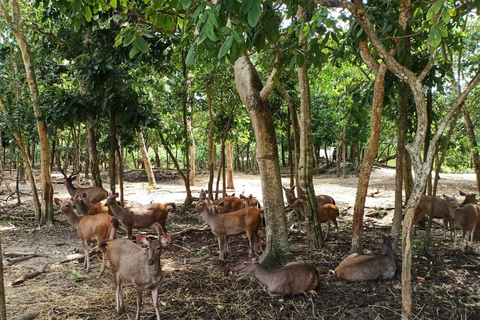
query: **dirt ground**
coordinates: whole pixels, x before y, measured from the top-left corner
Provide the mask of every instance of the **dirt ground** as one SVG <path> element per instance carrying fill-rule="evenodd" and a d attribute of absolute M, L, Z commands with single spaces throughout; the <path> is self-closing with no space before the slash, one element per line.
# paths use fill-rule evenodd
<path fill-rule="evenodd" d="M 231 238 L 230 253 L 224 265 L 218 261 L 218 242 L 192 207 L 185 208 L 181 205 L 185 197 L 181 180 L 171 171 L 156 171 L 157 186 L 153 191 L 147 188 L 145 175 L 140 169 L 126 174 L 125 199 L 135 203 L 176 202 L 180 210 L 170 215 L 166 226 L 172 238 L 171 244 L 162 254 L 163 281 L 159 291 L 159 302 L 162 319 L 384 319 L 400 318 L 401 313 L 401 255 L 397 253 L 397 273 L 393 280 L 350 283 L 336 278 L 331 271 L 349 254 L 352 211 L 358 179 L 353 176 L 343 179 L 331 174 L 317 175 L 314 180 L 316 193 L 332 195 L 341 211 L 340 231 L 331 233 L 323 250 L 316 251 L 307 249 L 304 225 L 297 222 L 288 212 L 288 221 L 291 249 L 295 261 L 306 261 L 314 264 L 320 275 L 320 283 L 315 293 L 283 298 L 272 298 L 254 277 L 238 280 L 231 274 L 232 268 L 247 258 L 248 241 L 244 235 Z M 136 294 L 133 286 L 128 284 L 123 288 L 127 312 L 119 317 L 115 312 L 115 289 L 111 270 L 108 264 L 104 275 L 98 279 L 101 255 L 93 255 L 91 271 L 87 275 L 78 259 L 68 261 L 69 256 L 81 252 L 81 243 L 74 230 L 63 216 L 56 216 L 52 227 L 41 227 L 34 223 L 32 202 L 28 197 L 29 187 L 21 184 L 22 204 L 18 206 L 15 198 L 4 201 L 8 193 L 1 195 L 0 222 L 8 319 L 30 312 L 39 312 L 37 319 L 134 319 L 136 306 Z M 417 319 L 480 319 L 480 249 L 477 242 L 472 252 L 453 250 L 452 239 L 444 240 L 440 225 L 434 225 L 433 244 L 429 252 L 420 251 L 424 231 L 419 231 L 419 237 L 415 240 L 412 273 L 414 312 Z M 373 198 L 367 197 L 364 235 L 366 254 L 380 252 L 381 235 L 387 232 L 392 220 L 394 197 L 394 170 L 376 167 L 372 175 L 370 192 L 379 191 Z M 439 193 L 474 192 L 476 184 L 473 175 L 441 174 Z M 261 200 L 261 186 L 258 176 L 234 173 L 236 193 L 253 194 Z M 141 319 L 155 319 L 150 294 L 145 291 Z M 54 173 L 55 196 L 64 199 L 69 198 L 60 173 Z M 199 174 L 192 189 L 195 197 L 207 184 L 207 174 Z M 17 278 L 36 271 L 43 272 L 34 278 L 19 284 L 12 284 Z M 9 253 L 35 253 L 33 258 L 16 262 Z M 133 231 L 155 235 L 154 228 Z M 289 180 L 284 176 L 282 185 L 289 186 Z"/>

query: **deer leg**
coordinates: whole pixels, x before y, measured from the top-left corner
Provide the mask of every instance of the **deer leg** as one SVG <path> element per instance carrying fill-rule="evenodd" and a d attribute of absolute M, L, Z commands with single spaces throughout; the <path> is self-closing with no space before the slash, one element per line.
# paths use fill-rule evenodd
<path fill-rule="evenodd" d="M 86 268 L 86 271 L 88 274 L 90 265 L 89 254 L 89 247 L 88 243 L 86 239 L 83 240 L 84 258 L 84 268 Z"/>
<path fill-rule="evenodd" d="M 324 242 L 327 238 L 329 233 L 330 225 L 330 220 L 327 220 L 327 228 L 325 237 L 324 238 Z"/>
<path fill-rule="evenodd" d="M 150 292 L 152 292 L 152 296 L 153 304 L 156 314 L 157 320 L 160 320 L 160 312 L 158 306 L 158 287 L 156 287 Z"/>
<path fill-rule="evenodd" d="M 128 226 L 127 229 L 127 238 L 130 240 L 132 240 L 132 232 L 133 226 Z"/>
<path fill-rule="evenodd" d="M 100 278 L 102 276 L 105 268 L 105 255 L 102 251 L 102 263 L 99 276 L 97 277 Z"/>
<path fill-rule="evenodd" d="M 456 249 L 457 235 L 457 229 L 455 229 L 454 232 L 454 249 Z"/>
<path fill-rule="evenodd" d="M 140 318 L 140 313 L 142 302 L 142 289 L 138 287 L 137 288 L 137 308 L 135 320 L 139 320 Z"/>
<path fill-rule="evenodd" d="M 223 261 L 224 259 L 224 249 L 225 243 L 224 245 L 225 240 L 223 236 L 219 236 L 218 238 L 219 248 L 219 259 Z"/>
<path fill-rule="evenodd" d="M 121 315 L 124 311 L 123 295 L 122 290 L 122 282 L 121 277 L 119 271 L 118 271 L 114 273 L 114 278 L 116 285 L 116 307 L 117 315 Z"/>

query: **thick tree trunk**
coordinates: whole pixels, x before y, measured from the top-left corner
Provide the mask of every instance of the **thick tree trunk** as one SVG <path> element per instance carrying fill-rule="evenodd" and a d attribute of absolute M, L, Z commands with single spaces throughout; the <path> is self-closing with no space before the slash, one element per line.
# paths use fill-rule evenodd
<path fill-rule="evenodd" d="M 303 65 L 297 68 L 300 96 L 300 120 L 299 124 L 300 128 L 300 156 L 298 165 L 299 187 L 297 190 L 301 189 L 306 225 L 308 239 L 311 246 L 317 249 L 322 247 L 323 243 L 322 235 L 320 225 L 317 214 L 316 206 L 315 193 L 313 183 L 313 160 L 311 118 L 311 109 L 310 92 L 307 65 L 307 58 L 306 54 L 308 51 L 305 34 L 300 31 L 299 38 L 299 42 L 303 49 L 304 61 Z M 298 5 L 297 14 L 297 19 L 305 24 L 305 19 L 306 11 L 304 7 Z"/>
<path fill-rule="evenodd" d="M 53 189 L 50 170 L 50 145 L 48 135 L 48 130 L 44 120 L 40 97 L 36 81 L 36 77 L 31 56 L 26 38 L 23 31 L 24 27 L 24 22 L 22 18 L 19 5 L 17 0 L 11 0 L 10 4 L 12 12 L 12 18 L 8 13 L 6 8 L 1 3 L 1 8 L 5 17 L 8 22 L 12 23 L 12 31 L 21 51 L 26 73 L 26 78 L 29 89 L 35 116 L 37 120 L 37 126 L 40 142 L 41 174 L 42 196 L 44 206 L 40 223 L 43 224 L 51 225 L 53 221 Z"/>
<path fill-rule="evenodd" d="M 145 142 L 142 131 L 137 131 L 136 134 L 140 141 L 140 152 L 141 152 L 144 165 L 144 168 L 147 175 L 148 183 L 149 188 L 155 188 L 156 184 L 154 175 L 150 161 L 147 150 L 145 144 Z"/>
<path fill-rule="evenodd" d="M 241 56 L 235 63 L 235 83 L 241 99 L 249 114 L 255 134 L 257 144 L 256 157 L 259 166 L 264 205 L 264 211 L 266 223 L 266 247 L 261 259 L 262 264 L 270 268 L 282 265 L 291 260 L 291 256 L 288 235 L 282 189 L 277 145 L 275 129 L 273 118 L 268 102 L 268 92 L 263 91 L 261 81 L 255 69 L 248 56 Z"/>
<path fill-rule="evenodd" d="M 6 309 L 6 296 L 5 291 L 4 274 L 3 259 L 0 259 L 0 320 L 7 320 Z M 1 234 L 0 236 L 0 257 L 3 257 L 2 245 L 1 240 Z"/>

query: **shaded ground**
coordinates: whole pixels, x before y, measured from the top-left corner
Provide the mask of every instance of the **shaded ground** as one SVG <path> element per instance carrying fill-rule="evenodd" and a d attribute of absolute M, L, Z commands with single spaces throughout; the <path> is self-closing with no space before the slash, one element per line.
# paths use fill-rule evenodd
<path fill-rule="evenodd" d="M 316 192 L 333 195 L 342 211 L 339 233 L 331 233 L 324 249 L 317 251 L 308 250 L 303 226 L 289 218 L 291 250 L 295 260 L 313 263 L 321 275 L 317 293 L 284 298 L 271 298 L 254 278 L 236 280 L 229 270 L 246 258 L 247 238 L 239 236 L 231 239 L 230 254 L 223 266 L 218 260 L 217 241 L 192 208 L 182 208 L 170 217 L 166 227 L 172 235 L 172 242 L 162 255 L 164 278 L 159 294 L 162 319 L 386 319 L 399 318 L 401 309 L 400 259 L 397 259 L 397 274 L 393 280 L 358 283 L 349 283 L 336 279 L 331 272 L 349 253 L 350 244 L 352 207 L 354 202 L 357 178 L 340 179 L 330 174 L 315 178 Z M 80 252 L 81 244 L 76 234 L 63 217 L 57 216 L 53 227 L 38 227 L 34 222 L 31 202 L 26 196 L 21 206 L 14 206 L 14 198 L 1 206 L 1 220 L 3 252 L 32 252 L 39 256 L 12 265 L 4 258 L 8 318 L 31 311 L 40 311 L 38 319 L 134 319 L 136 297 L 133 285 L 126 285 L 124 291 L 127 314 L 117 317 L 115 313 L 115 296 L 113 278 L 109 266 L 101 279 L 97 279 L 101 259 L 99 255 L 92 258 L 93 266 L 89 274 L 85 274 L 82 263 L 77 260 L 61 263 L 68 255 Z M 432 248 L 428 254 L 420 251 L 421 237 L 414 244 L 413 280 L 414 310 L 419 319 L 480 319 L 480 260 L 478 242 L 472 252 L 454 251 L 451 241 L 443 241 L 443 232 L 436 226 Z M 381 243 L 381 234 L 386 231 L 391 222 L 393 202 L 393 170 L 378 169 L 373 172 L 371 189 L 381 191 L 373 198 L 367 198 L 367 217 L 364 230 L 366 253 L 378 253 Z M 129 173 L 125 198 L 143 203 L 153 201 L 182 203 L 185 195 L 180 181 L 166 172 L 157 175 L 157 189 L 148 190 L 139 170 Z M 459 189 L 474 191 L 475 185 L 472 175 L 442 175 L 440 192 L 451 194 Z M 235 174 L 236 193 L 254 194 L 261 199 L 260 181 L 257 176 Z M 150 294 L 144 293 L 144 305 L 141 319 L 155 319 Z M 12 281 L 29 272 L 43 270 L 42 274 L 19 285 L 11 285 Z M 56 196 L 65 199 L 67 194 L 60 175 L 54 175 Z M 193 192 L 196 197 L 201 187 L 206 187 L 207 175 L 198 175 Z M 154 228 L 140 231 L 154 235 Z M 286 177 L 282 184 L 289 186 Z"/>

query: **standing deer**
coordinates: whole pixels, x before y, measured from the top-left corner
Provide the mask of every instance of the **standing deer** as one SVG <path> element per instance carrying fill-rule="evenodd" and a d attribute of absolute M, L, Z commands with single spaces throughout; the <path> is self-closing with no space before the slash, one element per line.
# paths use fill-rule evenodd
<path fill-rule="evenodd" d="M 170 235 L 165 235 L 161 236 L 162 229 L 159 223 L 153 223 L 158 235 L 158 239 L 152 240 L 147 240 L 144 236 L 137 235 L 137 242 L 142 245 L 148 247 L 148 253 L 128 239 L 105 240 L 100 243 L 99 247 L 102 252 L 106 253 L 113 271 L 116 290 L 116 310 L 118 315 L 122 314 L 125 310 L 122 291 L 124 282 L 128 282 L 132 283 L 136 286 L 137 298 L 136 320 L 140 320 L 140 313 L 142 302 L 142 292 L 146 289 L 150 290 L 152 294 L 153 305 L 156 313 L 156 319 L 160 320 L 160 312 L 158 306 L 158 288 L 161 283 L 162 273 L 160 258 L 162 249 L 170 243 Z"/>
<path fill-rule="evenodd" d="M 474 204 L 467 204 L 461 207 L 455 199 L 444 194 L 443 197 L 445 200 L 449 210 L 451 219 L 450 223 L 454 231 L 454 249 L 456 249 L 457 235 L 457 229 L 463 230 L 462 245 L 466 234 L 467 236 L 467 247 L 469 239 L 471 246 L 473 242 L 473 237 L 477 224 L 479 220 L 480 212 L 478 205 Z"/>
<path fill-rule="evenodd" d="M 89 244 L 95 239 L 99 244 L 101 240 L 108 239 L 114 239 L 116 235 L 116 232 L 119 226 L 119 223 L 117 219 L 105 213 L 101 213 L 91 216 L 78 216 L 73 210 L 73 201 L 72 200 L 63 201 L 58 198 L 54 198 L 55 203 L 60 206 L 60 212 L 66 215 L 67 219 L 72 226 L 77 229 L 77 233 L 82 242 L 84 253 L 84 266 L 88 273 L 90 265 L 89 252 Z M 102 252 L 102 264 L 99 277 L 103 274 L 105 263 L 105 257 Z"/>
<path fill-rule="evenodd" d="M 255 252 L 261 252 L 261 245 L 258 231 L 261 224 L 261 211 L 251 207 L 242 209 L 237 211 L 220 214 L 217 213 L 218 209 L 207 197 L 206 200 L 201 200 L 197 202 L 195 209 L 196 212 L 201 214 L 204 220 L 210 227 L 213 233 L 218 239 L 220 252 L 219 253 L 219 258 L 223 261 L 228 252 L 228 242 L 230 237 L 246 233 L 249 241 L 249 246 L 253 248 Z"/>
<path fill-rule="evenodd" d="M 325 204 L 331 204 L 335 205 L 336 203 L 334 199 L 330 196 L 326 195 L 318 195 L 314 198 L 316 198 L 316 206 L 319 207 Z M 298 199 L 295 195 L 295 186 L 291 187 L 293 188 L 287 188 L 283 187 L 287 201 L 287 202 L 291 207 L 293 203 L 293 202 Z M 299 213 L 295 212 L 297 216 L 298 217 Z M 299 218 L 303 218 L 304 217 L 299 217 Z"/>
<path fill-rule="evenodd" d="M 60 170 L 64 177 L 64 182 L 67 189 L 71 197 L 73 197 L 77 194 L 81 193 L 83 195 L 84 201 L 87 206 L 91 206 L 91 205 L 99 202 L 104 199 L 108 196 L 108 192 L 104 189 L 100 187 L 92 187 L 80 188 L 74 187 L 72 181 L 76 180 L 77 174 L 81 171 L 73 172 L 68 177 L 65 173 L 63 169 Z"/>
<path fill-rule="evenodd" d="M 83 196 L 81 193 L 79 193 L 73 197 L 74 203 L 78 213 L 83 216 L 90 215 L 94 215 L 100 213 L 108 213 L 111 215 L 113 215 L 110 211 L 108 207 L 107 207 L 101 202 L 93 204 L 90 207 L 85 204 Z"/>
<path fill-rule="evenodd" d="M 327 203 L 320 206 L 317 206 L 316 211 L 317 209 L 317 218 L 319 223 L 327 223 L 327 228 L 326 233 L 323 240 L 326 240 L 328 236 L 330 228 L 330 221 L 332 221 L 336 228 L 338 234 L 338 225 L 336 220 L 339 216 L 339 212 L 338 207 L 331 203 Z M 296 199 L 291 205 L 292 209 L 297 213 L 297 216 L 304 217 L 304 208 L 303 203 L 301 199 Z"/>
<path fill-rule="evenodd" d="M 127 238 L 131 240 L 133 227 L 138 228 L 146 228 L 150 226 L 155 222 L 159 223 L 164 234 L 167 234 L 165 226 L 168 215 L 168 211 L 167 206 L 172 206 L 174 211 L 176 211 L 176 203 L 167 203 L 163 204 L 159 203 L 153 203 L 137 207 L 123 208 L 117 202 L 118 193 L 114 195 L 109 195 L 105 204 L 105 206 L 109 206 L 114 216 L 118 218 L 122 224 L 124 224 L 127 229 Z"/>

